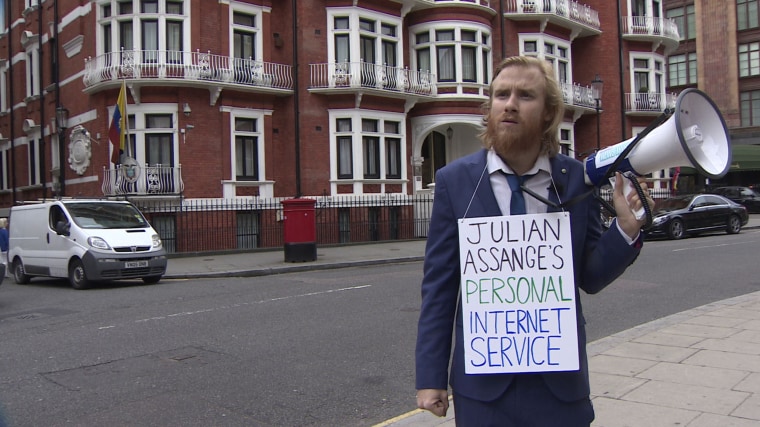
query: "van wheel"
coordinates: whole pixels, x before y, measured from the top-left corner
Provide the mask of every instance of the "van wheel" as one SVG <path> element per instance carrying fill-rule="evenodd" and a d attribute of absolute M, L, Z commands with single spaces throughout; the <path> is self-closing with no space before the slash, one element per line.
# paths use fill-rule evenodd
<path fill-rule="evenodd" d="M 75 259 L 70 262 L 69 268 L 69 280 L 73 288 L 79 290 L 88 289 L 90 286 L 90 281 L 87 279 L 82 261 L 79 259 Z"/>
<path fill-rule="evenodd" d="M 30 281 L 30 276 L 26 275 L 23 264 L 20 259 L 17 259 L 12 263 L 14 279 L 17 284 L 28 284 Z"/>
<path fill-rule="evenodd" d="M 155 284 L 159 282 L 161 280 L 162 276 L 158 275 L 160 276 L 153 276 L 143 277 L 142 279 L 145 284 Z"/>

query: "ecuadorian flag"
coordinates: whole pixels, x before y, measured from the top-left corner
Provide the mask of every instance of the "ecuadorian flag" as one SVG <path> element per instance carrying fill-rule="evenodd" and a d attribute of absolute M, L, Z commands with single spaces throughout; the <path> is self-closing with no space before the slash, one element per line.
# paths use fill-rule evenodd
<path fill-rule="evenodd" d="M 122 81 L 122 85 L 117 99 L 117 103 L 113 113 L 112 120 L 109 129 L 109 140 L 113 146 L 111 162 L 115 164 L 119 164 L 121 154 L 123 154 L 125 145 L 125 136 L 127 128 L 126 99 L 126 86 L 125 81 Z"/>

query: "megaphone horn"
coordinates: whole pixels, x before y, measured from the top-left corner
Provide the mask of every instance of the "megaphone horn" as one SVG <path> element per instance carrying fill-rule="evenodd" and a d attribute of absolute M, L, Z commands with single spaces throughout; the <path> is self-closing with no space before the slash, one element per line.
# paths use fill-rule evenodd
<path fill-rule="evenodd" d="M 697 89 L 690 88 L 683 91 L 676 100 L 675 113 L 664 123 L 641 138 L 616 168 L 620 172 L 629 171 L 641 176 L 660 170 L 680 166 L 694 167 L 702 174 L 713 179 L 721 178 L 727 173 L 731 162 L 730 140 L 726 124 L 714 102 L 703 92 Z M 591 185 L 602 186 L 610 168 L 617 159 L 636 138 L 632 138 L 599 151 L 588 157 L 585 162 L 586 182 Z"/>

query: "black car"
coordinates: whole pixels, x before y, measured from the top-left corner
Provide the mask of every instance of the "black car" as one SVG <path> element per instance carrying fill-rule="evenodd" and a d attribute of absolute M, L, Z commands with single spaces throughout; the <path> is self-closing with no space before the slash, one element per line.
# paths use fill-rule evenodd
<path fill-rule="evenodd" d="M 755 189 L 748 187 L 736 186 L 717 187 L 709 192 L 723 196 L 746 207 L 749 213 L 760 213 L 760 193 Z"/>
<path fill-rule="evenodd" d="M 656 201 L 653 216 L 652 226 L 646 233 L 653 236 L 664 235 L 671 239 L 679 239 L 689 235 L 693 235 L 708 231 L 723 230 L 730 234 L 740 233 L 741 227 L 748 223 L 748 213 L 745 207 L 722 196 L 711 194 L 698 194 L 681 196 Z"/>

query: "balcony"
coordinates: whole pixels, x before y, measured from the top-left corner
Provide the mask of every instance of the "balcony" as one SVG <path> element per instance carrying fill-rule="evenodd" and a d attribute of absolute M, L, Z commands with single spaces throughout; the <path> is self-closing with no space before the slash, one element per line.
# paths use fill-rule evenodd
<path fill-rule="evenodd" d="M 581 114 L 585 111 L 595 111 L 596 106 L 596 102 L 592 88 L 588 86 L 583 86 L 572 83 L 564 83 L 560 82 L 560 87 L 563 93 L 564 105 L 579 112 L 576 114 Z"/>
<path fill-rule="evenodd" d="M 416 7 L 416 6 L 429 7 L 436 5 L 446 6 L 453 5 L 476 6 L 485 7 L 493 10 L 498 4 L 498 0 L 392 0 L 398 3 L 403 3 L 405 8 L 412 9 Z"/>
<path fill-rule="evenodd" d="M 660 45 L 664 45 L 667 53 L 677 48 L 680 42 L 680 37 L 678 28 L 675 22 L 671 19 L 659 17 L 637 16 L 628 16 L 622 18 L 622 36 L 625 40 L 651 42 L 653 46 L 653 50 L 656 50 Z"/>
<path fill-rule="evenodd" d="M 83 79 L 86 93 L 92 93 L 117 87 L 122 79 L 129 80 L 133 97 L 139 102 L 139 86 L 184 86 L 208 88 L 211 94 L 211 105 L 215 104 L 223 88 L 283 96 L 291 95 L 293 91 L 292 67 L 288 65 L 217 55 L 211 53 L 149 50 L 128 50 L 130 51 L 113 52 L 86 59 Z"/>
<path fill-rule="evenodd" d="M 176 167 L 159 165 L 140 167 L 125 167 L 118 164 L 114 169 L 103 169 L 103 178 L 102 191 L 105 196 L 179 196 L 183 193 L 184 185 L 181 175 L 181 166 Z"/>
<path fill-rule="evenodd" d="M 347 62 L 310 64 L 310 82 L 309 91 L 316 93 L 370 93 L 374 95 L 387 97 L 413 99 L 421 97 L 432 97 L 436 95 L 436 76 L 429 72 L 412 70 L 404 68 L 381 65 L 361 61 L 359 62 Z"/>
<path fill-rule="evenodd" d="M 675 108 L 677 98 L 677 94 L 665 94 L 650 92 L 646 93 L 627 93 L 625 96 L 625 110 L 627 115 L 635 115 L 648 116 L 646 115 L 656 116 L 662 113 L 667 109 L 671 109 Z"/>
<path fill-rule="evenodd" d="M 570 41 L 578 37 L 583 37 L 601 34 L 601 25 L 598 12 L 586 5 L 582 5 L 577 2 L 569 0 L 506 0 L 504 4 L 504 16 L 510 20 L 521 21 L 540 21 L 542 33 L 545 29 L 547 24 L 550 23 L 571 30 Z"/>

